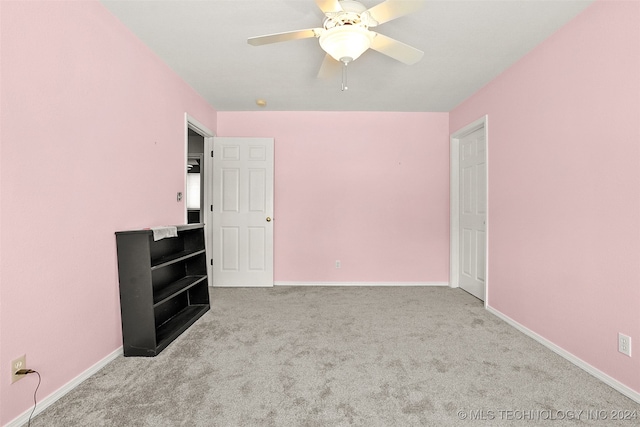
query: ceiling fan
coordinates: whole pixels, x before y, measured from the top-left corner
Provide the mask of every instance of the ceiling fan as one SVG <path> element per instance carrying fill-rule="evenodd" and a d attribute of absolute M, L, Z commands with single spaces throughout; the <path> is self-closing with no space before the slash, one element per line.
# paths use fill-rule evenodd
<path fill-rule="evenodd" d="M 255 46 L 274 43 L 315 37 L 319 39 L 320 46 L 327 53 L 320 69 L 318 77 L 324 77 L 331 73 L 336 60 L 343 64 L 343 75 L 342 90 L 346 90 L 346 68 L 348 64 L 356 59 L 370 48 L 408 65 L 416 64 L 422 57 L 424 53 L 420 50 L 369 29 L 418 10 L 424 4 L 425 0 L 386 0 L 368 9 L 358 1 L 350 0 L 314 0 L 326 17 L 321 28 L 313 28 L 279 33 L 248 38 L 248 43 Z"/>

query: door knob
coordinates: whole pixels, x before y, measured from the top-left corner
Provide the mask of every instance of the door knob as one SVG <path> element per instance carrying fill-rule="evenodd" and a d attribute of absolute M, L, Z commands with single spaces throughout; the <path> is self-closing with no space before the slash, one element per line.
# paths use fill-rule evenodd
<path fill-rule="evenodd" d="M 271 217 L 267 217 L 266 220 L 268 222 L 272 221 L 271 220 Z"/>

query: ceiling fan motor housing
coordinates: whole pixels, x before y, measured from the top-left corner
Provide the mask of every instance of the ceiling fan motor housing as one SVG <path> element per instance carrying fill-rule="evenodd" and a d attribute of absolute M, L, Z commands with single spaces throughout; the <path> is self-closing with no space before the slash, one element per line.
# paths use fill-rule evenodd
<path fill-rule="evenodd" d="M 375 26 L 378 24 L 367 11 L 367 8 L 359 2 L 351 0 L 343 0 L 339 2 L 343 10 L 332 12 L 326 12 L 327 19 L 324 22 L 324 28 L 328 29 L 340 26 L 351 25 L 357 25 L 366 28 Z"/>

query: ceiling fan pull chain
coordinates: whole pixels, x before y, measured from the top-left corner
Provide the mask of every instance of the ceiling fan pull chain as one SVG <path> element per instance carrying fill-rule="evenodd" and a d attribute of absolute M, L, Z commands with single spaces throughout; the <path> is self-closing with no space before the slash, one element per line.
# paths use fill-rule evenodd
<path fill-rule="evenodd" d="M 347 70 L 348 62 L 350 61 L 341 61 L 343 62 L 342 75 L 342 89 L 340 90 L 344 91 L 348 90 L 347 81 Z"/>

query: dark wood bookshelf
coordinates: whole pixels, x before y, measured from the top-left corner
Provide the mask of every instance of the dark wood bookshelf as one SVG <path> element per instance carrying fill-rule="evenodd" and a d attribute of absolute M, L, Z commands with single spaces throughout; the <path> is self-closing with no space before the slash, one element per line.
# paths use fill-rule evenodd
<path fill-rule="evenodd" d="M 177 237 L 170 237 L 154 241 L 153 231 L 149 229 L 116 232 L 124 356 L 154 356 L 158 354 L 210 309 L 206 263 L 206 254 L 204 240 L 204 227 L 201 223 L 177 226 Z"/>

